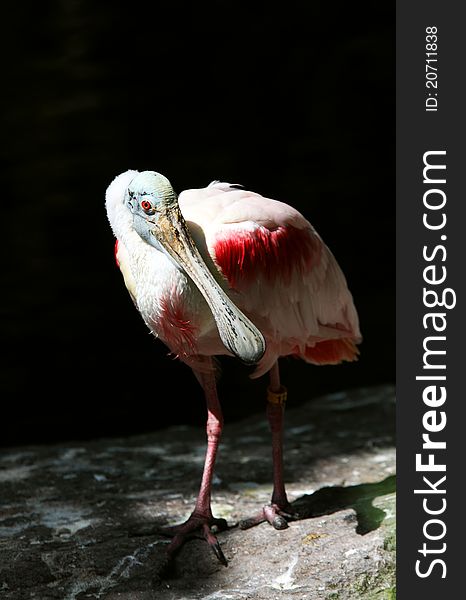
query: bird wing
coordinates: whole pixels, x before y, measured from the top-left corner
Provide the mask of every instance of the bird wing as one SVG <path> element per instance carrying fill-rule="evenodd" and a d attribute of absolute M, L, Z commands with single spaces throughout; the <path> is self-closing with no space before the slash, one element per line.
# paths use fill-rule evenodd
<path fill-rule="evenodd" d="M 296 353 L 304 356 L 306 349 L 320 341 L 344 338 L 360 341 L 358 318 L 345 278 L 333 255 L 304 216 L 287 204 L 216 181 L 205 189 L 184 191 L 179 198 L 180 206 L 198 244 L 207 249 L 216 266 L 227 280 L 234 302 L 273 340 L 280 344 L 279 354 Z"/>

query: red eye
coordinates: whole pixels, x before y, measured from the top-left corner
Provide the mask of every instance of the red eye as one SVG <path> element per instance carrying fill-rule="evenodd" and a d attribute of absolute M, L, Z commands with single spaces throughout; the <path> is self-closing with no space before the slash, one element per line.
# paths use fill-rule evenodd
<path fill-rule="evenodd" d="M 150 202 L 146 200 L 145 200 L 141 202 L 141 206 L 143 210 L 147 213 L 151 211 L 152 210 L 152 206 Z"/>

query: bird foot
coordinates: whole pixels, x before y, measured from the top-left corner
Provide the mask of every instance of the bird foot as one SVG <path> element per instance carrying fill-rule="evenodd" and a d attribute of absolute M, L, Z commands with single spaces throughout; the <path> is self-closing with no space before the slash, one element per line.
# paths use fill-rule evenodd
<path fill-rule="evenodd" d="M 223 519 L 196 513 L 194 512 L 187 521 L 179 525 L 164 527 L 159 530 L 159 533 L 173 538 L 167 549 L 168 557 L 172 558 L 185 542 L 191 539 L 201 536 L 206 540 L 218 560 L 226 567 L 228 563 L 217 539 L 212 530 L 216 532 L 224 531 L 228 529 L 227 521 Z"/>
<path fill-rule="evenodd" d="M 248 529 L 266 521 L 277 530 L 287 529 L 288 525 L 288 521 L 296 520 L 300 517 L 296 514 L 289 503 L 283 508 L 273 502 L 271 504 L 264 506 L 260 512 L 249 518 L 240 521 L 239 525 L 241 529 Z"/>

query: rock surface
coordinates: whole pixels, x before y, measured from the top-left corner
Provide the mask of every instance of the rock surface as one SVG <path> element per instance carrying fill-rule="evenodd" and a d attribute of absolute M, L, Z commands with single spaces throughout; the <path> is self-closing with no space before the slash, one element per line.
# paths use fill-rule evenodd
<path fill-rule="evenodd" d="M 21 600 L 26 598 L 72 600 L 96 599 L 111 600 L 223 600 L 395 599 L 395 506 L 394 389 L 389 385 L 326 396 L 287 411 L 285 445 L 286 478 L 289 496 L 302 518 L 283 531 L 276 531 L 266 524 L 244 531 L 234 526 L 239 520 L 255 513 L 270 497 L 270 438 L 265 418 L 260 414 L 238 423 L 226 425 L 216 469 L 213 494 L 213 513 L 226 519 L 232 527 L 218 536 L 229 565 L 224 568 L 201 539 L 188 541 L 168 568 L 164 555 L 167 539 L 155 532 L 158 525 L 183 521 L 190 513 L 198 490 L 205 449 L 205 435 L 201 428 L 175 427 L 143 436 L 50 446 L 22 447 L 3 452 L 0 461 L 0 595 L 3 600 Z"/>

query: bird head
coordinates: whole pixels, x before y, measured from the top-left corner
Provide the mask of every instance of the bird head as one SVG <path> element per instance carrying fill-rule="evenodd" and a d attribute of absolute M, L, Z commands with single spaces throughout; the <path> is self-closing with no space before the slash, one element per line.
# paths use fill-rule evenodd
<path fill-rule="evenodd" d="M 154 227 L 158 222 L 160 215 L 177 206 L 177 196 L 172 187 L 168 179 L 161 174 L 154 171 L 144 171 L 137 174 L 131 181 L 125 190 L 124 203 L 133 216 L 133 227 L 143 240 L 153 245 L 155 241 L 153 234 Z"/>

